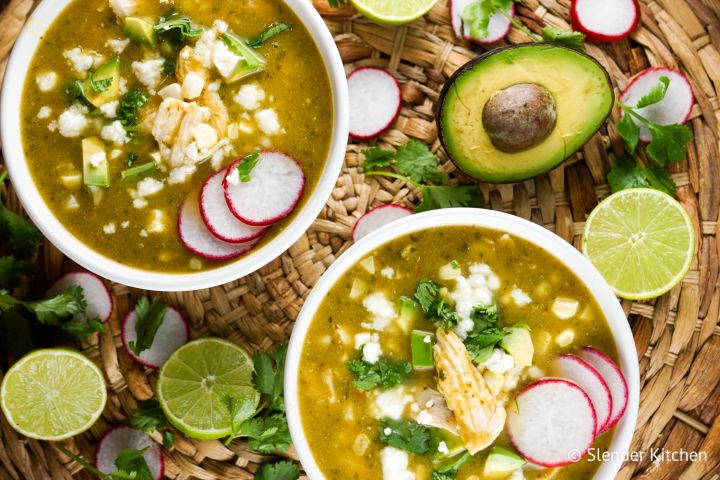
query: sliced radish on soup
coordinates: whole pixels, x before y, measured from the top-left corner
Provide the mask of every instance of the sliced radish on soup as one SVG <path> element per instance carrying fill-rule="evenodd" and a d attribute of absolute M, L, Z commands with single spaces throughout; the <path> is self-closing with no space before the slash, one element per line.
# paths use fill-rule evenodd
<path fill-rule="evenodd" d="M 220 240 L 212 234 L 205 224 L 200 213 L 199 203 L 196 195 L 191 195 L 184 202 L 180 209 L 178 220 L 178 230 L 181 241 L 188 250 L 202 257 L 215 260 L 227 260 L 235 258 L 249 251 L 258 243 L 259 239 L 241 243 L 230 243 Z"/>
<path fill-rule="evenodd" d="M 109 431 L 101 440 L 95 454 L 95 465 L 97 469 L 106 474 L 110 474 L 119 470 L 115 463 L 124 450 L 140 450 L 147 449 L 143 456 L 152 476 L 153 480 L 162 480 L 164 473 L 164 461 L 161 447 L 150 437 L 141 430 L 127 426 L 119 426 Z"/>
<path fill-rule="evenodd" d="M 624 414 L 627 406 L 629 394 L 627 383 L 620 369 L 612 359 L 602 352 L 592 347 L 584 347 L 580 353 L 580 357 L 597 371 L 601 375 L 608 387 L 612 398 L 612 409 L 609 422 L 605 426 L 602 431 L 606 431 L 615 426 Z"/>
<path fill-rule="evenodd" d="M 622 40 L 630 35 L 638 25 L 640 20 L 640 8 L 637 0 L 573 0 L 570 11 L 572 24 L 574 29 L 584 33 L 588 41 L 597 42 L 610 42 Z"/>
<path fill-rule="evenodd" d="M 162 321 L 154 336 L 152 344 L 149 348 L 136 353 L 136 348 L 138 337 L 137 331 L 138 313 L 136 308 L 128 313 L 123 321 L 122 332 L 122 340 L 127 353 L 139 363 L 153 369 L 159 369 L 172 353 L 189 340 L 189 329 L 188 324 L 183 315 L 176 309 L 168 306 L 164 313 Z"/>
<path fill-rule="evenodd" d="M 396 220 L 412 215 L 412 211 L 405 207 L 400 205 L 391 204 L 377 207 L 367 212 L 359 218 L 354 227 L 352 233 L 353 241 L 356 242 L 370 233 Z"/>
<path fill-rule="evenodd" d="M 609 422 L 611 418 L 612 408 L 612 399 L 610 391 L 605 381 L 598 371 L 577 356 L 567 354 L 557 357 L 551 366 L 551 374 L 564 378 L 576 384 L 583 389 L 590 399 L 596 414 L 597 423 L 596 430 L 596 434 L 602 433 Z"/>
<path fill-rule="evenodd" d="M 399 84 L 393 76 L 385 70 L 373 67 L 367 67 L 356 70 L 348 76 L 348 82 L 350 102 L 350 135 L 359 140 L 373 139 L 389 129 L 400 113 L 401 105 L 401 92 Z"/>
<path fill-rule="evenodd" d="M 203 219 L 210 232 L 219 239 L 229 243 L 241 243 L 253 240 L 263 235 L 270 227 L 261 227 L 249 225 L 237 219 L 232 213 L 225 198 L 223 183 L 227 172 L 223 170 L 210 176 L 203 186 L 200 195 L 200 208 Z"/>
<path fill-rule="evenodd" d="M 664 99 L 657 103 L 638 109 L 637 113 L 651 122 L 660 125 L 683 124 L 689 119 L 695 101 L 693 91 L 688 79 L 681 72 L 668 68 L 650 68 L 638 74 L 626 88 L 620 97 L 622 103 L 631 106 L 636 106 L 641 99 L 659 85 L 662 77 L 666 77 L 669 81 Z M 649 142 L 653 139 L 646 125 L 633 118 L 634 122 L 640 126 L 640 139 L 644 142 Z"/>
<path fill-rule="evenodd" d="M 109 290 L 104 280 L 92 273 L 84 271 L 79 271 L 66 274 L 55 282 L 46 293 L 47 298 L 53 297 L 65 291 L 72 286 L 78 286 L 82 288 L 84 297 L 87 304 L 85 315 L 79 314 L 75 316 L 75 320 L 84 322 L 86 318 L 91 320 L 97 318 L 104 323 L 108 321 L 112 313 L 113 307 L 113 300 Z"/>
<path fill-rule="evenodd" d="M 593 446 L 597 421 L 590 397 L 577 385 L 564 379 L 548 378 L 534 383 L 525 388 L 517 395 L 515 400 L 508 403 L 507 431 L 511 442 L 520 455 L 530 462 L 549 468 L 567 465 L 580 461 Z"/>
<path fill-rule="evenodd" d="M 489 44 L 497 42 L 503 39 L 510 31 L 512 23 L 509 17 L 514 16 L 514 5 L 510 6 L 508 10 L 504 13 L 500 11 L 495 12 L 490 18 L 486 32 L 479 32 L 473 24 L 473 5 L 481 6 L 477 0 L 450 0 L 451 22 L 455 36 L 480 44 Z"/>
<path fill-rule="evenodd" d="M 231 211 L 240 221 L 253 226 L 269 226 L 281 220 L 290 214 L 297 205 L 304 191 L 306 179 L 302 168 L 297 161 L 285 153 L 274 151 L 259 152 L 256 157 L 252 154 L 231 164 L 227 170 L 223 185 L 227 204 Z"/>

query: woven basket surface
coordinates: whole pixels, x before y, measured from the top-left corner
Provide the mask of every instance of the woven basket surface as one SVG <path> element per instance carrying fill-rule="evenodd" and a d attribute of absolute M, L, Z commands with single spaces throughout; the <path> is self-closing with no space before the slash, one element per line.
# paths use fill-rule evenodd
<path fill-rule="evenodd" d="M 720 100 L 720 0 L 641 0 L 642 23 L 629 40 L 609 45 L 588 45 L 588 51 L 610 72 L 617 94 L 634 74 L 650 66 L 669 66 L 684 71 L 691 80 L 697 100 L 689 123 L 696 140 L 689 146 L 687 160 L 671 167 L 680 200 L 699 230 L 697 256 L 686 279 L 669 293 L 653 302 L 623 302 L 638 349 L 642 388 L 639 420 L 631 450 L 649 452 L 651 448 L 705 452 L 706 461 L 652 462 L 648 454 L 640 461 L 626 463 L 617 478 L 645 480 L 715 480 L 720 478 L 720 347 L 717 232 L 720 207 L 720 162 L 718 151 Z M 345 166 L 325 209 L 309 231 L 290 249 L 259 272 L 220 287 L 188 293 L 158 294 L 188 314 L 194 338 L 212 335 L 227 338 L 251 350 L 271 350 L 276 343 L 287 341 L 304 299 L 327 267 L 351 245 L 351 229 L 358 217 L 375 205 L 390 203 L 416 204 L 419 193 L 405 182 L 366 177 L 359 166 L 361 145 L 353 143 L 348 146 Z M 442 84 L 454 71 L 482 50 L 456 38 L 451 31 L 447 0 L 441 0 L 426 17 L 404 27 L 384 27 L 356 15 L 352 7 L 329 8 L 325 0 L 313 0 L 335 38 L 348 71 L 361 66 L 378 66 L 393 71 L 402 85 L 404 103 L 400 118 L 379 140 L 380 145 L 400 146 L 413 137 L 428 143 L 443 161 L 443 170 L 463 182 L 439 145 L 432 112 Z M 481 185 L 488 208 L 509 212 L 544 226 L 578 247 L 586 216 L 609 191 L 605 178 L 615 154 L 622 154 L 622 143 L 613 129 L 605 127 L 575 156 L 550 173 L 526 182 L 509 185 Z M 98 439 L 113 425 L 125 421 L 141 401 L 152 397 L 156 377 L 133 362 L 122 348 L 119 335 L 120 320 L 144 293 L 115 283 L 112 287 L 116 307 L 108 330 L 83 345 L 84 352 L 102 366 L 108 380 L 110 398 L 102 419 L 89 431 L 67 442 L 66 446 L 90 459 Z M 164 450 L 167 479 L 252 479 L 260 464 L 275 459 L 249 452 L 246 443 L 237 440 L 227 447 L 218 441 L 197 441 L 178 435 L 173 450 Z M 88 479 L 92 476 L 48 443 L 29 440 L 16 434 L 0 415 L 0 479 Z M 525 0 L 518 17 L 534 32 L 545 24 L 567 29 L 569 0 Z M 4 71 L 11 45 L 35 4 L 34 0 L 5 0 L 0 18 L 0 73 Z M 52 281 L 75 266 L 46 241 L 38 258 L 39 282 Z M 20 204 L 10 188 L 2 192 L 5 204 L 20 212 Z M 529 40 L 523 33 L 514 29 L 505 40 L 510 44 Z"/>

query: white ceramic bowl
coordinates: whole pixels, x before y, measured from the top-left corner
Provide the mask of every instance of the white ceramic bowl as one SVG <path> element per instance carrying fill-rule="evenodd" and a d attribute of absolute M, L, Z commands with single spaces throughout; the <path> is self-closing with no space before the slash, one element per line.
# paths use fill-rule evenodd
<path fill-rule="evenodd" d="M 329 157 L 318 184 L 312 192 L 306 192 L 310 197 L 292 222 L 274 239 L 262 247 L 224 267 L 204 272 L 181 274 L 160 273 L 129 267 L 98 253 L 73 236 L 49 210 L 33 181 L 27 165 L 21 140 L 21 98 L 29 66 L 42 36 L 58 16 L 72 0 L 44 0 L 38 6 L 22 31 L 10 57 L 2 89 L 0 123 L 4 158 L 14 187 L 27 213 L 45 236 L 66 255 L 85 268 L 111 280 L 134 287 L 160 291 L 184 291 L 212 287 L 234 280 L 253 272 L 269 263 L 292 245 L 307 230 L 318 215 L 332 192 L 343 163 L 348 138 L 349 104 L 346 78 L 342 61 L 331 34 L 310 1 L 304 0 L 283 0 L 298 16 L 312 36 L 320 51 L 330 80 L 334 110 L 334 124 Z"/>
<path fill-rule="evenodd" d="M 431 228 L 453 226 L 474 226 L 503 231 L 531 242 L 547 251 L 572 270 L 586 285 L 594 296 L 606 317 L 615 340 L 620 360 L 620 367 L 627 380 L 629 391 L 628 405 L 624 416 L 617 426 L 609 450 L 612 461 L 604 462 L 596 474 L 593 480 L 613 480 L 623 463 L 622 458 L 629 448 L 636 423 L 639 404 L 639 370 L 634 340 L 625 315 L 611 289 L 599 273 L 584 256 L 569 244 L 551 232 L 533 223 L 508 214 L 482 209 L 449 209 L 416 214 L 388 225 L 364 238 L 341 256 L 324 274 L 307 299 L 296 322 L 291 338 L 287 357 L 285 375 L 285 402 L 292 440 L 307 474 L 311 480 L 320 480 L 325 478 L 320 471 L 305 437 L 299 408 L 297 379 L 300 359 L 308 330 L 317 310 L 332 287 L 346 271 L 371 252 L 388 242 L 411 233 Z"/>

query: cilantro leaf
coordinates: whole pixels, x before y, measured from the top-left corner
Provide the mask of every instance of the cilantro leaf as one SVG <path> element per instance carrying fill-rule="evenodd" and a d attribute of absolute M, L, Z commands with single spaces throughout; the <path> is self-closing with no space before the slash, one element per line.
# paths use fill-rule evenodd
<path fill-rule="evenodd" d="M 420 281 L 414 293 L 414 297 L 418 302 L 426 315 L 431 311 L 436 301 L 440 288 L 431 278 L 422 278 Z"/>
<path fill-rule="evenodd" d="M 399 173 L 409 178 L 418 183 L 424 183 L 431 182 L 437 184 L 446 184 L 448 180 L 446 175 L 438 169 L 439 160 L 430 150 L 426 144 L 412 138 L 409 142 L 399 148 L 394 159 L 396 165 Z"/>
<path fill-rule="evenodd" d="M 26 275 L 32 273 L 33 265 L 31 262 L 24 260 L 18 260 L 12 256 L 0 257 L 0 285 L 9 285 L 15 287 L 19 285 L 20 281 L 20 275 Z"/>
<path fill-rule="evenodd" d="M 83 82 L 78 80 L 74 80 L 69 82 L 66 86 L 64 91 L 68 102 L 71 104 L 78 103 L 91 108 L 95 108 L 86 98 L 84 93 L 84 89 Z"/>
<path fill-rule="evenodd" d="M 466 207 L 481 208 L 484 203 L 482 193 L 478 185 L 459 186 L 455 187 L 449 186 L 424 186 L 419 186 L 423 196 L 422 201 L 415 210 L 417 213 L 436 209 Z"/>
<path fill-rule="evenodd" d="M 676 192 L 676 186 L 668 171 L 663 168 L 658 166 L 642 167 L 632 160 L 625 157 L 622 157 L 617 159 L 607 177 L 612 193 L 631 188 L 650 188 L 658 190 L 674 196 Z"/>
<path fill-rule="evenodd" d="M 240 162 L 237 167 L 238 172 L 239 176 L 241 182 L 246 183 L 251 181 L 250 173 L 255 167 L 260 156 L 260 148 L 256 148 L 242 160 Z"/>
<path fill-rule="evenodd" d="M 76 341 L 81 341 L 93 333 L 105 331 L 105 324 L 98 319 L 100 318 L 95 318 L 93 319 L 88 319 L 85 321 L 72 320 L 65 322 L 60 325 L 60 330 L 69 338 Z"/>
<path fill-rule="evenodd" d="M 110 87 L 113 82 L 113 76 L 105 79 L 96 80 L 94 77 L 95 71 L 89 75 L 89 78 L 91 87 L 94 92 L 99 93 L 106 92 Z"/>
<path fill-rule="evenodd" d="M 346 365 L 348 369 L 355 377 L 354 384 L 360 390 L 368 391 L 377 388 L 389 389 L 401 384 L 412 374 L 412 367 L 410 363 L 402 361 L 395 361 L 383 358 L 378 359 L 376 363 L 370 363 L 360 358 L 349 360 Z"/>
<path fill-rule="evenodd" d="M 652 142 L 646 148 L 648 155 L 660 165 L 663 166 L 669 163 L 676 163 L 681 161 L 685 158 L 686 152 L 686 145 L 694 140 L 693 132 L 685 125 L 674 124 L 665 126 L 647 122 L 647 126 L 650 131 L 652 138 Z"/>
<path fill-rule="evenodd" d="M 253 38 L 248 41 L 248 46 L 256 49 L 260 47 L 269 40 L 275 36 L 291 29 L 289 25 L 283 22 L 277 22 L 257 36 Z"/>
<path fill-rule="evenodd" d="M 9 240 L 13 251 L 16 257 L 23 260 L 31 257 L 37 252 L 37 247 L 42 240 L 40 233 L 32 223 L 8 209 L 0 202 L 0 235 Z"/>
<path fill-rule="evenodd" d="M 451 329 L 460 322 L 460 318 L 454 310 L 439 295 L 439 286 L 431 279 L 427 278 L 423 278 L 419 283 L 414 294 L 414 296 L 418 301 L 428 321 L 440 324 L 440 328 L 446 329 Z"/>
<path fill-rule="evenodd" d="M 0 312 L 6 312 L 13 308 L 16 305 L 22 303 L 17 300 L 6 290 L 0 288 Z"/>
<path fill-rule="evenodd" d="M 22 303 L 26 308 L 35 314 L 39 322 L 46 325 L 60 325 L 62 320 L 84 312 L 87 306 L 84 296 L 82 286 L 74 285 L 52 298 Z"/>
<path fill-rule="evenodd" d="M 291 439 L 285 414 L 280 413 L 267 417 L 258 417 L 245 421 L 241 426 L 239 436 L 246 437 L 249 439 L 248 445 L 251 450 L 264 454 L 269 454 L 275 451 L 287 451 L 291 443 Z"/>
<path fill-rule="evenodd" d="M 133 413 L 130 419 L 130 423 L 135 427 L 144 431 L 145 433 L 150 434 L 154 431 L 160 432 L 163 437 L 163 443 L 166 448 L 170 448 L 174 442 L 174 435 L 169 429 L 169 425 L 162 409 L 159 403 L 156 399 L 150 399 L 140 403 L 137 410 Z"/>
<path fill-rule="evenodd" d="M 140 450 L 126 449 L 120 452 L 114 463 L 118 470 L 110 474 L 110 477 L 114 479 L 152 480 L 153 476 L 145 459 L 144 456 L 149 447 Z"/>
<path fill-rule="evenodd" d="M 667 76 L 661 76 L 659 79 L 659 83 L 652 88 L 649 92 L 642 97 L 640 99 L 634 108 L 639 109 L 661 102 L 665 98 L 670 81 Z"/>
<path fill-rule="evenodd" d="M 260 393 L 268 396 L 268 407 L 271 412 L 284 412 L 283 389 L 284 367 L 287 350 L 287 344 L 281 344 L 273 351 L 271 357 L 263 352 L 258 352 L 253 355 L 253 362 L 254 366 L 253 379 L 256 388 Z M 272 367 L 274 362 L 275 368 Z"/>
<path fill-rule="evenodd" d="M 472 455 L 468 452 L 465 452 L 464 454 L 448 465 L 440 467 L 432 472 L 431 480 L 455 480 L 457 476 L 459 468 L 466 463 L 472 459 Z"/>
<path fill-rule="evenodd" d="M 468 335 L 464 342 L 469 353 L 473 360 L 476 364 L 485 362 L 489 359 L 496 345 L 504 338 L 505 334 L 500 328 L 489 328 L 473 335 Z"/>
<path fill-rule="evenodd" d="M 148 97 L 141 91 L 137 89 L 133 89 L 124 94 L 121 98 L 118 109 L 117 118 L 125 128 L 125 129 L 133 132 L 138 123 L 138 112 L 148 101 Z"/>
<path fill-rule="evenodd" d="M 163 73 L 166 75 L 171 76 L 176 74 L 177 64 L 176 60 L 173 58 L 165 58 L 165 60 L 163 66 Z"/>
<path fill-rule="evenodd" d="M 505 12 L 513 5 L 513 0 L 479 0 L 469 4 L 462 13 L 462 18 L 464 22 L 470 26 L 470 33 L 472 37 L 479 40 L 488 36 L 488 29 L 491 17 L 498 12 Z"/>
<path fill-rule="evenodd" d="M 127 157 L 127 166 L 130 167 L 136 162 L 139 157 L 138 153 L 132 152 L 128 152 Z"/>
<path fill-rule="evenodd" d="M 142 352 L 151 348 L 158 330 L 163 323 L 168 306 L 163 300 L 157 297 L 153 298 L 151 302 L 147 297 L 143 297 L 137 302 L 135 310 L 137 316 L 135 328 L 137 336 L 136 341 L 131 341 L 128 345 L 133 352 L 138 356 Z"/>
<path fill-rule="evenodd" d="M 586 36 L 583 33 L 575 31 L 566 31 L 551 27 L 545 27 L 541 29 L 542 41 L 582 51 L 585 51 L 584 41 Z"/>
<path fill-rule="evenodd" d="M 470 316 L 474 323 L 473 332 L 480 332 L 489 328 L 495 327 L 499 321 L 499 312 L 496 304 L 494 303 L 490 305 L 477 305 L 473 307 Z"/>
<path fill-rule="evenodd" d="M 401 420 L 394 420 L 390 418 L 383 419 L 379 428 L 380 441 L 384 444 L 419 455 L 425 455 L 429 453 L 430 449 L 430 434 L 428 428 L 411 421 Z"/>
<path fill-rule="evenodd" d="M 257 472 L 255 478 L 257 480 L 297 480 L 300 474 L 299 469 L 296 464 L 289 461 L 281 461 L 274 464 L 264 464 Z"/>
<path fill-rule="evenodd" d="M 640 128 L 632 119 L 630 114 L 625 113 L 621 121 L 615 124 L 616 131 L 624 141 L 626 151 L 631 155 L 635 153 L 640 139 Z"/>
<path fill-rule="evenodd" d="M 386 150 L 375 146 L 364 149 L 361 152 L 365 159 L 362 165 L 363 168 L 368 169 L 390 166 L 395 156 L 395 152 L 390 150 Z"/>
<path fill-rule="evenodd" d="M 172 10 L 161 17 L 158 24 L 154 28 L 155 32 L 166 39 L 174 48 L 178 49 L 190 39 L 198 36 L 202 33 L 202 29 L 193 27 L 191 19 L 181 15 Z"/>
<path fill-rule="evenodd" d="M 228 445 L 231 443 L 237 433 L 241 431 L 243 422 L 244 422 L 256 414 L 256 409 L 255 400 L 247 398 L 242 400 L 227 394 L 222 394 L 219 398 L 228 411 L 231 425 L 231 433 L 224 444 Z"/>

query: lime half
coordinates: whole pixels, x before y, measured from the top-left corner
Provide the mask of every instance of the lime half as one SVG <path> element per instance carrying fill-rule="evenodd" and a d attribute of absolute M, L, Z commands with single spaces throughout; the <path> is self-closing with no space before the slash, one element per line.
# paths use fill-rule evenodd
<path fill-rule="evenodd" d="M 695 234 L 691 220 L 681 204 L 665 193 L 650 189 L 627 189 L 612 195 L 599 204 L 587 218 L 582 245 L 584 253 L 601 273 L 619 297 L 628 299 L 641 300 L 658 297 L 671 289 L 680 282 L 687 272 L 693 259 L 695 247 Z"/>
<path fill-rule="evenodd" d="M 4 377 L 0 390 L 0 397 L 2 410 L 12 427 L 20 433 L 31 438 L 48 441 L 57 441 L 69 438 L 85 431 L 93 425 L 101 415 L 107 400 L 106 386 L 102 372 L 93 362 L 83 355 L 75 351 L 63 349 L 47 349 L 31 352 L 12 366 Z"/>
<path fill-rule="evenodd" d="M 230 414 L 220 397 L 225 394 L 241 401 L 251 399 L 256 407 L 260 397 L 252 384 L 253 367 L 251 358 L 243 348 L 231 342 L 215 338 L 203 338 L 182 346 L 171 355 L 161 369 L 157 386 L 158 399 L 167 417 L 173 425 L 188 436 L 199 439 L 218 439 L 231 434 Z"/>
<path fill-rule="evenodd" d="M 421 17 L 430 11 L 437 2 L 437 0 L 351 0 L 351 2 L 356 9 L 365 16 L 377 22 L 392 25 L 399 25 L 409 23 Z"/>

